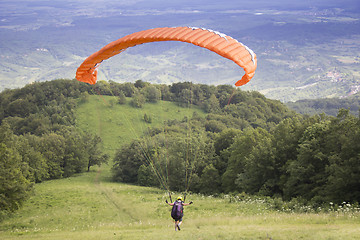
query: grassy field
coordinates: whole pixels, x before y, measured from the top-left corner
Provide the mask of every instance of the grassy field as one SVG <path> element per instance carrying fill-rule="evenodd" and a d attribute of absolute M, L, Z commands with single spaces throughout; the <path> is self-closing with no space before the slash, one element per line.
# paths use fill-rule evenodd
<path fill-rule="evenodd" d="M 176 237 L 184 239 L 313 239 L 321 240 L 340 239 L 360 239 L 360 210 L 346 207 L 337 211 L 304 213 L 277 211 L 271 204 L 260 199 L 251 198 L 245 198 L 241 200 L 226 196 L 217 197 L 192 194 L 187 196 L 187 201 L 194 201 L 193 205 L 185 207 L 185 214 L 181 232 L 175 232 L 173 222 L 170 216 L 171 207 L 164 202 L 168 197 L 166 192 L 160 189 L 122 184 L 111 182 L 111 163 L 70 178 L 43 182 L 35 185 L 34 193 L 21 210 L 17 211 L 13 216 L 0 223 L 0 239 L 97 239 L 170 239 Z M 163 118 L 162 114 L 180 119 L 192 113 L 195 109 L 181 109 L 169 103 L 149 104 L 143 109 L 127 111 L 128 105 L 118 105 L 110 106 L 111 97 L 92 96 L 88 102 L 80 106 L 78 113 L 78 125 L 83 128 L 91 129 L 104 137 L 104 145 L 107 152 L 112 153 L 115 148 L 134 137 L 141 135 L 142 126 L 148 126 L 141 120 L 144 112 L 151 112 L 153 119 L 151 126 L 162 124 Z M 132 128 L 124 122 L 130 120 Z M 177 197 L 178 193 L 173 193 L 173 197 Z"/>
<path fill-rule="evenodd" d="M 170 217 L 170 207 L 164 203 L 167 196 L 163 190 L 115 183 L 109 181 L 109 168 L 105 166 L 90 172 L 66 179 L 49 181 L 36 185 L 34 194 L 21 210 L 15 213 L 13 217 L 0 224 L 0 239 L 146 239 L 167 239 L 178 237 L 185 239 L 346 239 L 360 239 L 360 213 L 349 212 L 313 213 L 285 213 L 269 209 L 267 204 L 261 201 L 253 201 L 249 200 L 230 202 L 228 197 L 217 198 L 209 196 L 195 195 L 188 195 L 186 199 L 194 201 L 193 205 L 185 207 L 185 214 L 181 232 L 175 232 L 173 223 Z"/>
<path fill-rule="evenodd" d="M 160 101 L 157 103 L 146 103 L 143 108 L 135 108 L 129 105 L 130 97 L 125 105 L 114 104 L 117 100 L 117 98 L 112 96 L 94 95 L 89 98 L 88 102 L 81 104 L 77 110 L 77 126 L 86 131 L 98 134 L 103 139 L 105 151 L 112 156 L 118 148 L 124 144 L 129 142 L 133 139 L 143 136 L 143 132 L 150 128 L 154 128 L 163 126 L 165 121 L 169 119 L 174 119 L 181 120 L 185 117 L 191 118 L 194 112 L 201 116 L 206 115 L 203 111 L 195 107 L 180 107 L 172 102 Z M 151 117 L 152 121 L 151 123 L 147 123 L 143 120 L 145 114 Z"/>

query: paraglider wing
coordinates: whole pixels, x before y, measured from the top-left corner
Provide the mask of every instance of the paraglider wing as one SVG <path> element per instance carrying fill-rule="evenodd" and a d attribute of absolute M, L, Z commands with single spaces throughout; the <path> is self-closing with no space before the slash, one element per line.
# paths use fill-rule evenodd
<path fill-rule="evenodd" d="M 164 41 L 178 41 L 187 42 L 210 50 L 222 56 L 231 60 L 244 69 L 245 73 L 241 80 L 237 81 L 234 85 L 239 86 L 246 84 L 254 75 L 257 64 L 256 54 L 250 49 L 236 40 L 224 34 L 214 31 L 206 29 L 190 27 L 177 27 L 171 28 L 165 27 L 145 30 L 131 34 L 110 43 L 98 51 L 88 57 L 80 66 L 77 70 L 76 75 L 77 80 L 91 84 L 95 84 L 97 79 L 97 69 L 101 62 L 121 52 L 130 47 L 145 43 Z"/>

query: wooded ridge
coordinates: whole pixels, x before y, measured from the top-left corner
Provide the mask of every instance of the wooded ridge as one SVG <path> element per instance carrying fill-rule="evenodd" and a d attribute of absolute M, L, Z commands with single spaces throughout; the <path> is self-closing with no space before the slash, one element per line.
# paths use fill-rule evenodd
<path fill-rule="evenodd" d="M 149 124 L 142 138 L 137 138 L 123 145 L 117 152 L 112 160 L 113 166 L 113 180 L 149 186 L 156 186 L 169 190 L 198 192 L 203 194 L 240 193 L 278 197 L 288 201 L 294 200 L 315 205 L 320 205 L 326 202 L 360 202 L 360 193 L 358 187 L 360 183 L 360 138 L 359 118 L 350 114 L 348 110 L 341 109 L 336 117 L 323 114 L 311 116 L 300 115 L 289 109 L 279 101 L 269 100 L 256 91 L 245 92 L 228 85 L 211 86 L 186 82 L 169 85 L 151 84 L 139 80 L 134 83 L 100 82 L 92 86 L 72 80 L 59 80 L 31 84 L 20 89 L 6 90 L 0 93 L 0 197 L 1 216 L 18 209 L 31 193 L 33 184 L 46 180 L 66 177 L 89 170 L 93 166 L 108 162 L 110 154 L 102 150 L 100 137 L 76 126 L 76 111 L 78 106 L 86 102 L 91 95 L 112 96 L 116 101 L 108 102 L 110 108 L 112 104 L 129 104 L 135 108 L 143 108 L 146 101 L 157 105 L 162 101 L 176 102 L 179 108 L 200 107 L 205 113 L 205 117 L 194 114 L 181 120 L 168 119 L 162 127 L 151 127 L 151 117 L 144 114 L 144 124 Z"/>

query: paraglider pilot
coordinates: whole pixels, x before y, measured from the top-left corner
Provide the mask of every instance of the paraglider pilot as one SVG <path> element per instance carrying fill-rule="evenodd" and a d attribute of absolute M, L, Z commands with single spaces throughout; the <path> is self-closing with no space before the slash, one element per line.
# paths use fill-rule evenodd
<path fill-rule="evenodd" d="M 183 212 L 183 206 L 187 206 L 192 204 L 194 202 L 184 203 L 184 202 L 181 196 L 179 196 L 175 202 L 171 203 L 170 204 L 167 200 L 165 201 L 168 205 L 172 206 L 171 217 L 174 219 L 175 223 L 175 231 L 179 230 L 180 232 L 180 226 L 182 222 Z"/>

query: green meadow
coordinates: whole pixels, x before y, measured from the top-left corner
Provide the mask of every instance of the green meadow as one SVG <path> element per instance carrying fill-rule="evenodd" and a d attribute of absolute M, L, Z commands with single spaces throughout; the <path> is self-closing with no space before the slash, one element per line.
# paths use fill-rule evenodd
<path fill-rule="evenodd" d="M 186 196 L 188 201 L 192 200 L 194 204 L 186 207 L 181 231 L 174 231 L 174 226 L 170 216 L 170 206 L 164 203 L 168 196 L 165 192 L 159 189 L 135 186 L 110 182 L 109 167 L 103 167 L 90 172 L 66 179 L 48 181 L 36 185 L 34 194 L 21 210 L 15 213 L 13 217 L 1 223 L 0 232 L 1 239 L 144 239 L 167 239 L 178 237 L 185 239 L 347 239 L 360 239 L 360 220 L 358 212 L 346 211 L 326 213 L 287 213 L 279 211 L 271 210 L 265 202 L 253 200 L 232 201 L 226 196 L 220 197 L 204 196 L 195 194 Z"/>
<path fill-rule="evenodd" d="M 229 195 L 207 196 L 196 194 L 189 194 L 185 201 L 193 201 L 194 205 L 186 206 L 184 220 L 180 231 L 174 231 L 174 225 L 170 215 L 171 208 L 165 202 L 169 194 L 161 189 L 111 182 L 111 163 L 100 167 L 95 167 L 88 172 L 65 179 L 46 181 L 35 185 L 34 193 L 21 209 L 0 224 L 0 239 L 162 239 L 180 238 L 185 239 L 316 239 L 322 240 L 339 239 L 360 239 L 360 209 L 346 205 L 336 210 L 328 210 L 288 211 L 276 208 L 273 202 L 254 197 L 237 198 Z M 112 104 L 114 97 L 93 96 L 85 103 L 80 105 L 77 111 L 78 126 L 85 130 L 96 132 L 102 137 L 105 151 L 112 155 L 117 148 L 135 138 L 141 136 L 144 129 L 160 126 L 166 118 L 182 120 L 185 116 L 190 117 L 195 110 L 198 114 L 204 114 L 198 109 L 181 108 L 172 103 L 162 102 L 155 104 L 147 104 L 141 109 L 136 109 L 127 104 L 125 105 Z M 142 118 L 145 113 L 151 115 L 152 123 L 146 123 Z M 173 193 L 173 199 L 180 193 Z"/>
<path fill-rule="evenodd" d="M 130 105 L 130 98 L 127 99 L 127 103 L 123 105 L 117 104 L 117 97 L 111 96 L 95 95 L 90 97 L 86 103 L 81 104 L 77 110 L 77 126 L 84 130 L 99 135 L 103 141 L 104 151 L 105 151 L 112 156 L 124 143 L 129 143 L 131 140 L 142 137 L 147 129 L 161 127 L 164 125 L 164 121 L 171 119 L 182 120 L 186 117 L 191 118 L 194 112 L 201 116 L 206 115 L 203 111 L 196 107 L 180 107 L 173 102 L 161 101 L 157 103 L 146 103 L 143 108 L 135 108 Z M 145 114 L 151 118 L 151 123 L 145 122 L 144 117 Z"/>

